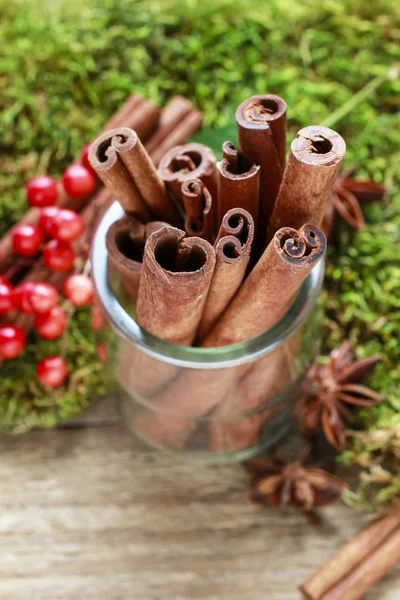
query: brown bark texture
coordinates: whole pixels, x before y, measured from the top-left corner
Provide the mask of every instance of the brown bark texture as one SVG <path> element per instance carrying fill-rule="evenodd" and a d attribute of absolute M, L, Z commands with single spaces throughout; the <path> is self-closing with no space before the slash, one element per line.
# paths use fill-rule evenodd
<path fill-rule="evenodd" d="M 240 150 L 255 164 L 260 166 L 260 196 L 258 222 L 258 241 L 262 249 L 268 225 L 279 190 L 285 165 L 286 143 L 286 104 L 282 98 L 274 95 L 265 94 L 253 96 L 241 103 L 236 112 L 236 118 Z"/>
<path fill-rule="evenodd" d="M 400 559 L 400 518 L 398 502 L 390 508 L 383 516 L 370 523 L 350 540 L 314 574 L 303 583 L 299 589 L 308 600 L 360 600 Z"/>
<path fill-rule="evenodd" d="M 215 323 L 227 307 L 239 288 L 243 280 L 249 264 L 251 250 L 254 237 L 254 222 L 250 213 L 243 209 L 238 208 L 229 210 L 222 221 L 215 248 L 216 252 L 216 265 L 200 325 L 197 339 L 202 340 L 213 327 Z"/>
<path fill-rule="evenodd" d="M 160 161 L 158 169 L 161 176 L 166 185 L 179 203 L 183 206 L 182 188 L 182 184 L 189 180 L 196 179 L 200 179 L 211 194 L 213 201 L 216 201 L 218 188 L 218 175 L 215 156 L 211 149 L 199 143 L 191 143 L 177 146 L 167 152 Z"/>
<path fill-rule="evenodd" d="M 136 317 L 138 324 L 151 334 L 169 342 L 182 345 L 191 345 L 195 338 L 208 292 L 215 266 L 215 251 L 207 241 L 197 237 L 185 238 L 185 232 L 171 227 L 165 227 L 152 234 L 146 242 L 137 304 Z"/>
<path fill-rule="evenodd" d="M 218 223 L 221 223 L 224 216 L 230 209 L 240 207 L 248 211 L 253 217 L 255 228 L 257 231 L 258 221 L 260 182 L 260 167 L 251 162 L 243 153 L 236 149 L 232 143 L 228 141 L 223 144 L 223 157 L 218 166 L 219 174 L 218 209 Z"/>
<path fill-rule="evenodd" d="M 121 203 L 126 213 L 144 222 L 150 221 L 154 218 L 167 221 L 173 225 L 181 224 L 181 218 L 177 208 L 169 196 L 164 183 L 153 164 L 149 155 L 140 140 L 135 131 L 127 127 L 121 127 L 106 132 L 97 138 L 90 148 L 89 161 L 103 182 Z"/>
<path fill-rule="evenodd" d="M 190 237 L 195 236 L 203 238 L 212 243 L 214 239 L 214 209 L 211 194 L 200 179 L 190 179 L 183 183 L 181 189 L 183 204 L 186 216 L 185 225 L 186 234 Z"/>
<path fill-rule="evenodd" d="M 228 308 L 217 322 L 212 331 L 207 335 L 202 344 L 206 347 L 214 347 L 233 344 L 252 338 L 272 326 L 283 316 L 303 282 L 312 269 L 323 258 L 326 248 L 326 238 L 320 229 L 307 223 L 298 231 L 292 228 L 283 228 L 279 230 L 259 260 L 246 279 Z"/>
<path fill-rule="evenodd" d="M 300 130 L 292 143 L 290 154 L 268 229 L 267 240 L 272 239 L 276 231 L 282 227 L 292 227 L 297 229 L 306 223 L 310 222 L 318 226 L 321 225 L 330 200 L 335 182 L 345 155 L 346 147 L 343 138 L 336 132 L 326 127 L 320 126 L 310 126 Z"/>

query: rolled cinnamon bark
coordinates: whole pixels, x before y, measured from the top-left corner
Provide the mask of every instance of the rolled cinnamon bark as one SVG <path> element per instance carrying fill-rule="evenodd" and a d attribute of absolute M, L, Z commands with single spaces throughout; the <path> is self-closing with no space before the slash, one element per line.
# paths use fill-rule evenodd
<path fill-rule="evenodd" d="M 308 600 L 358 600 L 400 560 L 400 517 L 398 505 L 385 515 L 370 523 L 348 542 L 314 574 L 298 588 Z"/>
<path fill-rule="evenodd" d="M 216 244 L 216 264 L 198 333 L 198 339 L 202 340 L 212 328 L 217 320 L 229 304 L 243 281 L 249 262 L 254 235 L 254 222 L 250 213 L 243 209 L 239 208 L 228 211 L 222 221 Z"/>
<path fill-rule="evenodd" d="M 236 118 L 240 149 L 250 160 L 261 168 L 260 179 L 260 199 L 258 220 L 259 240 L 261 244 L 265 238 L 268 225 L 279 190 L 285 164 L 286 144 L 286 104 L 283 99 L 278 96 L 265 94 L 253 96 L 241 103 L 236 112 Z"/>
<path fill-rule="evenodd" d="M 278 231 L 258 262 L 245 281 L 232 302 L 202 343 L 206 347 L 213 347 L 234 344 L 251 338 L 275 324 L 284 314 L 301 285 L 311 270 L 323 258 L 326 248 L 326 238 L 320 229 L 307 223 L 298 231 L 291 228 L 283 228 Z"/>
<path fill-rule="evenodd" d="M 150 235 L 145 247 L 136 314 L 137 323 L 153 335 L 172 343 L 184 345 L 191 345 L 195 338 L 215 266 L 215 253 L 213 247 L 205 240 L 194 237 L 185 239 L 185 232 L 171 227 L 166 227 Z"/>
<path fill-rule="evenodd" d="M 168 342 L 184 345 L 191 345 L 196 335 L 215 265 L 215 253 L 213 247 L 205 240 L 196 237 L 186 238 L 183 231 L 170 227 L 164 227 L 150 236 L 145 246 L 136 312 L 136 322 L 148 332 Z M 149 403 L 149 396 L 177 374 L 178 370 L 176 366 L 158 360 L 148 355 L 138 348 L 123 343 L 120 352 L 118 367 L 123 382 L 130 382 L 130 392 L 138 402 Z"/>
<path fill-rule="evenodd" d="M 168 151 L 161 160 L 158 169 L 163 180 L 178 202 L 183 206 L 182 184 L 189 180 L 196 179 L 200 179 L 203 183 L 210 193 L 213 200 L 217 198 L 218 182 L 218 175 L 216 163 L 216 158 L 211 149 L 201 144 L 195 143 L 190 143 L 183 145 L 177 146 Z"/>
<path fill-rule="evenodd" d="M 335 181 L 345 156 L 346 146 L 342 137 L 334 131 L 326 127 L 320 126 L 310 126 L 300 130 L 291 145 L 291 151 L 268 229 L 267 239 L 270 240 L 278 229 L 285 227 L 300 228 L 304 223 L 311 222 L 318 226 L 321 225 L 330 199 Z"/>
<path fill-rule="evenodd" d="M 181 219 L 177 208 L 169 197 L 166 188 L 145 149 L 136 133 L 130 128 L 123 127 L 106 132 L 97 138 L 90 148 L 89 161 L 105 185 L 115 193 L 116 198 L 120 200 L 127 214 L 137 218 L 144 222 L 151 220 L 151 215 L 174 224 L 179 224 Z"/>
<path fill-rule="evenodd" d="M 259 205 L 260 167 L 251 162 L 243 153 L 236 149 L 232 143 L 228 141 L 223 144 L 223 157 L 218 166 L 219 174 L 218 209 L 218 223 L 221 223 L 224 216 L 229 210 L 240 206 L 246 210 L 252 215 L 254 221 L 255 231 L 257 228 Z"/>
<path fill-rule="evenodd" d="M 231 452 L 247 448 L 255 443 L 259 437 L 261 426 L 281 411 L 283 402 L 276 403 L 276 399 L 279 393 L 283 391 L 291 380 L 291 365 L 293 361 L 287 356 L 287 348 L 283 347 L 261 358 L 245 372 L 239 382 L 235 382 L 232 390 L 222 402 L 218 403 L 211 415 L 208 428 L 209 447 L 216 452 Z"/>
<path fill-rule="evenodd" d="M 194 108 L 193 104 L 186 98 L 177 94 L 170 100 L 161 114 L 158 129 L 152 137 L 146 146 L 149 153 L 152 154 L 153 163 L 157 166 L 160 159 L 167 150 L 179 143 L 184 143 L 189 135 L 185 135 L 176 141 L 175 140 L 176 131 L 179 135 L 183 123 L 185 129 L 192 118 L 195 114 L 198 122 L 196 129 L 200 128 L 202 121 L 202 113 Z M 167 138 L 171 138 L 171 134 L 173 134 L 172 143 L 165 144 Z"/>
<path fill-rule="evenodd" d="M 160 143 L 160 144 L 152 153 L 154 165 L 158 166 L 165 153 L 172 147 L 182 144 L 195 132 L 200 128 L 203 122 L 203 113 L 193 107 L 187 116 L 181 120 L 178 117 L 176 126 L 171 131 L 167 139 Z"/>
<path fill-rule="evenodd" d="M 152 102 L 135 93 L 118 109 L 107 123 L 103 127 L 100 132 L 101 133 L 114 128 L 126 125 L 134 129 L 141 140 L 147 140 L 158 128 L 160 120 L 160 108 Z"/>
<path fill-rule="evenodd" d="M 212 207 L 212 201 L 211 194 L 200 179 L 190 179 L 182 184 L 181 190 L 186 217 L 185 226 L 186 234 L 190 237 L 195 236 L 203 238 L 210 242 L 213 242 L 214 236 L 214 223 Z"/>
<path fill-rule="evenodd" d="M 110 263 L 119 273 L 126 290 L 136 304 L 142 265 L 142 261 L 145 242 L 145 225 L 135 219 L 125 217 L 114 222 L 108 230 L 106 237 L 106 246 Z"/>
<path fill-rule="evenodd" d="M 159 221 L 150 222 L 145 225 L 133 218 L 124 217 L 113 223 L 107 232 L 106 239 L 106 244 L 110 263 L 118 272 L 121 278 L 125 288 L 135 305 L 137 301 L 145 242 L 151 234 L 168 225 L 167 223 Z"/>

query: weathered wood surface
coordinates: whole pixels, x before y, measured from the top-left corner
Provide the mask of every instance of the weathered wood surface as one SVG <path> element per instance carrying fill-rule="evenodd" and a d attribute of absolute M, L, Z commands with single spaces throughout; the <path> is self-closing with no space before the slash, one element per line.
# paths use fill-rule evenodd
<path fill-rule="evenodd" d="M 292 512 L 264 511 L 248 505 L 242 500 L 247 478 L 239 466 L 200 467 L 175 461 L 170 457 L 145 450 L 117 420 L 114 406 L 105 405 L 98 417 L 91 413 L 87 416 L 88 427 L 68 428 L 56 431 L 37 431 L 18 437 L 0 436 L 0 600 L 7 600 L 221 600 L 292 600 L 301 598 L 295 587 L 332 554 L 335 549 L 360 528 L 367 519 L 340 504 L 324 511 L 324 524 L 318 529 L 313 528 L 300 516 Z M 400 567 L 368 594 L 367 599 L 400 600 Z"/>

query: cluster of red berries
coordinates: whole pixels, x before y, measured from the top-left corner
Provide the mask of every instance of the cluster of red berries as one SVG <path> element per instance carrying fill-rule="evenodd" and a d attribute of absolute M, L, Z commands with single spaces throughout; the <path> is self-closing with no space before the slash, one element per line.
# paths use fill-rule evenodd
<path fill-rule="evenodd" d="M 14 252 L 25 257 L 32 257 L 38 254 L 46 237 L 51 239 L 44 244 L 42 253 L 44 262 L 51 270 L 62 272 L 70 270 L 74 266 L 75 256 L 71 243 L 81 235 L 84 229 L 84 223 L 79 214 L 69 209 L 61 209 L 55 205 L 59 195 L 57 182 L 50 176 L 36 176 L 29 181 L 26 187 L 27 199 L 30 205 L 42 209 L 37 226 L 21 224 L 14 228 L 12 237 Z M 67 328 L 68 320 L 67 315 L 63 307 L 59 305 L 59 294 L 55 287 L 46 283 L 28 281 L 14 287 L 5 278 L 0 276 L 0 316 L 15 310 L 34 315 L 34 330 L 45 340 L 54 340 L 60 337 Z M 83 150 L 81 156 L 81 164 L 75 164 L 67 168 L 62 178 L 62 183 L 66 193 L 71 197 L 76 198 L 93 193 L 96 184 L 94 173 L 88 161 L 89 144 Z M 93 299 L 93 287 L 90 278 L 82 274 L 76 274 L 68 276 L 63 288 L 63 294 L 72 305 L 79 307 L 90 303 Z M 19 357 L 26 345 L 26 334 L 20 327 L 12 325 L 0 326 L 0 361 Z M 49 356 L 40 361 L 36 371 L 38 380 L 45 385 L 52 387 L 60 386 L 68 375 L 67 364 L 61 356 Z"/>
<path fill-rule="evenodd" d="M 25 257 L 35 257 L 43 246 L 43 260 L 51 270 L 63 272 L 69 270 L 73 267 L 75 256 L 71 243 L 81 235 L 84 229 L 84 223 L 79 214 L 72 210 L 59 208 L 55 205 L 59 196 L 59 190 L 56 180 L 46 175 L 41 175 L 31 179 L 26 186 L 27 199 L 30 205 L 42 209 L 37 226 L 23 223 L 15 227 L 12 234 L 13 248 L 16 254 Z M 89 144 L 83 150 L 81 156 L 81 164 L 74 164 L 67 168 L 62 177 L 62 184 L 66 193 L 73 198 L 78 198 L 93 193 L 96 184 L 95 175 L 88 161 Z M 45 238 L 51 238 L 50 240 L 43 245 Z"/>
<path fill-rule="evenodd" d="M 4 315 L 15 309 L 27 314 L 34 314 L 34 329 L 43 339 L 54 340 L 60 337 L 66 329 L 68 322 L 67 315 L 63 307 L 59 305 L 59 295 L 57 290 L 50 284 L 39 282 L 25 282 L 13 288 L 5 278 L 0 277 L 0 315 Z M 26 347 L 26 334 L 20 327 L 12 325 L 0 326 L 0 359 L 12 359 L 18 357 Z M 93 288 L 90 278 L 82 274 L 75 274 L 69 276 L 65 282 L 63 289 L 64 296 L 75 306 L 82 306 L 91 302 L 93 298 Z M 67 366 L 63 357 L 53 356 L 42 359 L 37 368 L 37 377 L 43 384 L 54 387 L 63 383 L 68 374 Z"/>

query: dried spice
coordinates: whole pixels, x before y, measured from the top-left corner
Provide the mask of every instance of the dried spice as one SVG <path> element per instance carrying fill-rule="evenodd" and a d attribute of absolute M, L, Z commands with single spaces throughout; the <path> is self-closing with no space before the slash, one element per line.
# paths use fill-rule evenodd
<path fill-rule="evenodd" d="M 378 354 L 361 360 L 357 360 L 351 343 L 346 341 L 330 353 L 328 362 L 324 364 L 315 363 L 311 368 L 308 374 L 304 398 L 300 408 L 300 420 L 302 432 L 306 435 L 317 431 L 322 427 L 327 440 L 338 450 L 343 450 L 345 446 L 345 433 L 344 428 L 345 420 L 354 418 L 350 406 L 374 406 L 382 401 L 381 396 L 369 388 L 358 383 L 363 377 L 372 371 L 381 359 Z"/>
<path fill-rule="evenodd" d="M 342 177 L 338 177 L 335 183 L 332 195 L 324 218 L 323 227 L 324 232 L 328 234 L 332 231 L 336 215 L 339 214 L 348 225 L 353 228 L 359 230 L 364 228 L 365 222 L 361 204 L 382 199 L 386 192 L 386 188 L 372 180 L 360 180 L 347 176 Z"/>
<path fill-rule="evenodd" d="M 252 478 L 252 484 L 246 496 L 250 502 L 265 506 L 290 506 L 299 508 L 303 512 L 310 512 L 315 508 L 328 505 L 338 500 L 344 491 L 348 489 L 348 485 L 324 469 L 313 467 L 310 458 L 310 446 L 305 446 L 296 461 L 287 463 L 278 450 L 275 454 L 273 460 L 257 459 L 244 463 L 245 468 Z"/>

